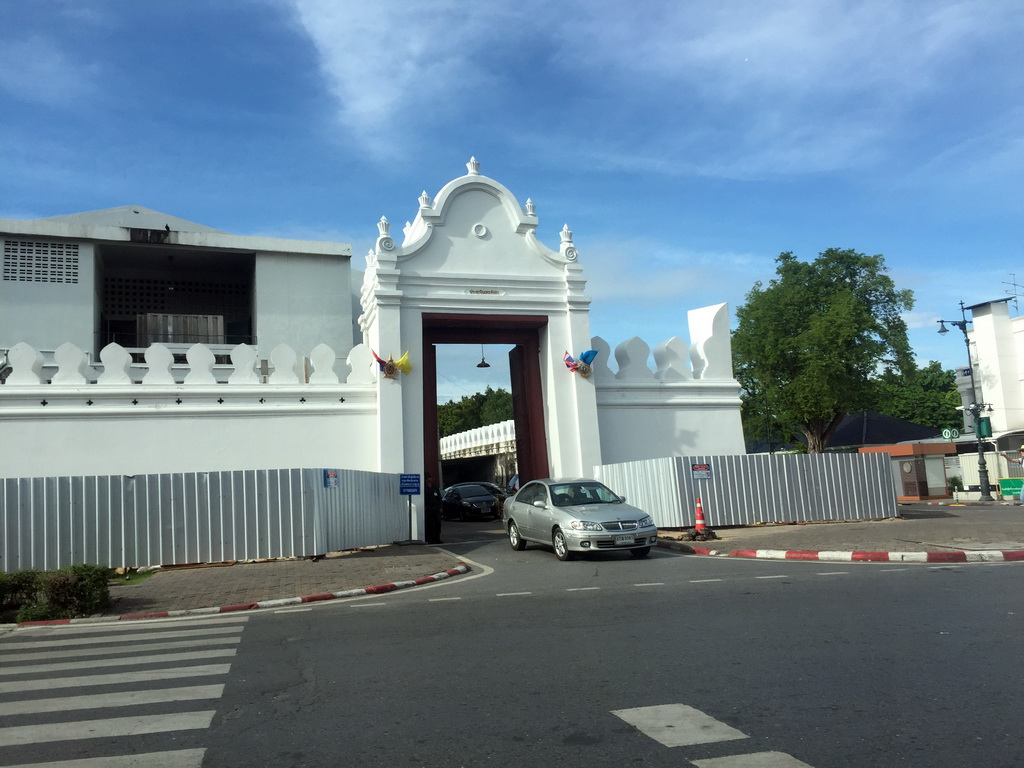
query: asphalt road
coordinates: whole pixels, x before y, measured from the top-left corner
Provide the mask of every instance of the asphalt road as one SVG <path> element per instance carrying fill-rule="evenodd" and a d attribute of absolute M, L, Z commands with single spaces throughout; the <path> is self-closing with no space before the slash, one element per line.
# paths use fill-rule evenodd
<path fill-rule="evenodd" d="M 646 560 L 608 554 L 563 564 L 539 546 L 517 554 L 485 524 L 446 525 L 446 546 L 474 564 L 472 575 L 416 590 L 235 617 L 146 627 L 197 626 L 196 648 L 222 630 L 236 651 L 217 680 L 224 688 L 199 707 L 184 702 L 132 706 L 140 717 L 154 712 L 168 722 L 197 707 L 209 714 L 209 726 L 144 734 L 138 728 L 114 739 L 81 738 L 45 745 L 4 746 L 0 727 L 0 765 L 100 756 L 185 752 L 201 755 L 205 766 L 627 766 L 724 768 L 1024 766 L 1024 736 L 1018 724 L 1024 642 L 1023 564 L 911 565 L 740 560 L 688 557 L 657 550 Z M 59 733 L 82 715 L 42 713 L 6 718 L 3 726 Z M 29 649 L 33 638 L 68 637 L 53 629 L 20 634 L 11 641 Z M 108 685 L 107 694 L 125 696 L 142 683 Z M 69 674 L 58 670 L 14 675 L 16 681 Z M 94 720 L 124 716 L 124 710 L 96 709 Z M 124 627 L 91 628 L 106 639 Z M 133 652 L 144 652 L 145 639 L 129 644 Z M 45 691 L 25 693 L 26 699 L 56 695 Z M 77 647 L 67 646 L 63 657 L 74 660 Z"/>
<path fill-rule="evenodd" d="M 656 553 L 644 562 L 620 555 L 561 564 L 543 548 L 515 554 L 503 543 L 467 545 L 495 574 L 438 588 L 295 613 L 261 616 L 247 628 L 237 666 L 261 671 L 237 676 L 225 692 L 218 725 L 209 736 L 208 765 L 243 765 L 238 745 L 272 764 L 320 766 L 333 758 L 354 765 L 474 766 L 483 765 L 676 766 L 728 756 L 777 753 L 811 766 L 1018 766 L 1024 764 L 1024 737 L 1019 728 L 1020 653 L 1024 648 L 1024 609 L 1018 583 L 1024 571 L 1017 565 L 930 567 L 715 561 Z M 712 743 L 667 746 L 614 713 L 625 711 L 695 718 L 694 711 L 742 736 Z"/>

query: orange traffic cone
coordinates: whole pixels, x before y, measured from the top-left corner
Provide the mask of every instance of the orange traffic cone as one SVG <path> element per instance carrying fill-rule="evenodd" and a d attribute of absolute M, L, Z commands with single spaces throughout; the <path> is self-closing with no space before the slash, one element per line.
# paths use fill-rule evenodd
<path fill-rule="evenodd" d="M 704 515 L 702 505 L 701 499 L 699 496 L 696 500 L 695 527 L 695 532 L 699 535 L 704 534 L 706 530 Z"/>

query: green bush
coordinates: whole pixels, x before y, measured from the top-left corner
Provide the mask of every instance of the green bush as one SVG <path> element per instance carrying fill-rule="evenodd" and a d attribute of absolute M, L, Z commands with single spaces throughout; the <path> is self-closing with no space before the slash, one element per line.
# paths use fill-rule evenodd
<path fill-rule="evenodd" d="M 9 609 L 36 602 L 40 587 L 39 572 L 32 570 L 22 570 L 9 573 L 0 573 L 0 609 Z"/>
<path fill-rule="evenodd" d="M 59 619 L 72 618 L 48 603 L 42 603 L 40 604 L 24 605 L 17 611 L 16 618 L 16 622 L 47 621 Z"/>
<path fill-rule="evenodd" d="M 960 476 L 953 475 L 947 478 L 947 488 L 950 493 L 960 492 L 964 490 L 963 482 Z"/>
<path fill-rule="evenodd" d="M 0 607 L 9 610 L 17 608 L 16 621 L 35 621 L 82 617 L 102 611 L 110 605 L 109 582 L 111 569 L 104 566 L 81 564 L 50 572 L 21 571 L 0 576 Z"/>
<path fill-rule="evenodd" d="M 77 578 L 75 593 L 75 608 L 82 615 L 89 615 L 103 610 L 110 606 L 109 580 L 113 574 L 113 570 L 105 566 L 82 564 L 65 569 Z"/>

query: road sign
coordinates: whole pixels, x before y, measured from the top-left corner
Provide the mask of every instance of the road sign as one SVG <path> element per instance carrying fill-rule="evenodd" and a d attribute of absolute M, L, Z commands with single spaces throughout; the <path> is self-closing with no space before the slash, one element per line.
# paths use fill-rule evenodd
<path fill-rule="evenodd" d="M 960 433 L 958 429 L 952 428 L 946 428 L 942 430 L 942 437 L 947 440 L 951 439 L 955 439 L 959 437 Z"/>
<path fill-rule="evenodd" d="M 709 464 L 692 464 L 691 467 L 692 479 L 711 479 L 711 468 Z"/>
<path fill-rule="evenodd" d="M 1024 483 L 1024 478 L 1000 478 L 998 481 L 1000 496 L 1015 496 L 1019 497 Z"/>
<path fill-rule="evenodd" d="M 400 495 L 418 495 L 421 493 L 420 486 L 420 474 L 400 474 Z"/>

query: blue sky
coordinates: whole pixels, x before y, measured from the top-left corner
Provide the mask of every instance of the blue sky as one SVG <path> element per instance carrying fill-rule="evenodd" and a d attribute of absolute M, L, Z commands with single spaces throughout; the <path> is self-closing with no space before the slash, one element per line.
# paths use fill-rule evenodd
<path fill-rule="evenodd" d="M 1024 280 L 1024 56 L 1024 3 L 1005 1 L 653 0 L 633 4 L 600 0 L 417 0 L 247 0 L 136 2 L 125 0 L 5 0 L 0 12 L 0 217 L 31 219 L 136 203 L 233 233 L 352 242 L 358 270 L 382 214 L 399 223 L 414 217 L 421 190 L 434 194 L 476 155 L 484 173 L 537 204 L 541 240 L 556 248 L 563 223 L 573 229 L 592 298 L 591 330 L 614 345 L 637 334 L 652 346 L 674 335 L 687 338 L 686 310 L 725 301 L 735 310 L 755 281 L 772 279 L 776 255 L 787 250 L 808 261 L 830 246 L 883 254 L 898 287 L 913 289 L 917 306 L 906 316 L 916 356 L 952 367 L 966 362 L 962 340 L 936 335 L 938 317 L 958 318 L 958 304 L 1001 298 Z M 455 397 L 475 389 L 471 371 L 447 377 Z"/>

